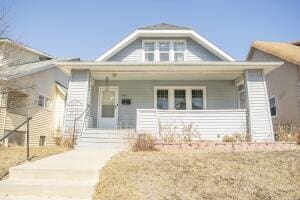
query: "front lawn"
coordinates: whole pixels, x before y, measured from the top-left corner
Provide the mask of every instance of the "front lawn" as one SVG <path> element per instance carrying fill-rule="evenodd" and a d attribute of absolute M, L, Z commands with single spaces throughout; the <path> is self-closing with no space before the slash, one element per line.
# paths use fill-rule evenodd
<path fill-rule="evenodd" d="M 9 167 L 14 166 L 20 164 L 26 160 L 26 148 L 24 147 L 12 147 L 10 148 L 0 147 L 0 179 L 3 175 L 7 174 Z M 41 159 L 42 158 L 51 155 L 63 152 L 68 150 L 67 148 L 59 147 L 33 147 L 31 148 L 30 149 L 30 154 L 31 160 Z"/>
<path fill-rule="evenodd" d="M 122 199 L 126 200 L 137 199 L 141 200 L 148 199 L 158 200 L 165 199 L 227 199 L 300 199 L 300 150 L 280 152 L 204 152 L 188 150 L 183 151 L 179 150 L 169 151 L 147 152 L 124 152 L 116 156 L 103 168 L 98 186 L 94 196 L 94 200 L 103 199 Z"/>

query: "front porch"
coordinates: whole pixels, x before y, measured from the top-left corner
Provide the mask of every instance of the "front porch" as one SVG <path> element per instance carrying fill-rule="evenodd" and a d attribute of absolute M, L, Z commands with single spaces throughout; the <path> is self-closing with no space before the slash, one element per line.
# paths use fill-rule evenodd
<path fill-rule="evenodd" d="M 65 120 L 65 133 L 69 134 L 74 126 L 74 119 L 90 107 L 87 116 L 78 121 L 76 126 L 83 131 L 87 128 L 111 129 L 115 128 L 122 129 L 134 128 L 137 133 L 150 133 L 157 137 L 163 134 L 173 134 L 179 137 L 189 135 L 190 139 L 211 140 L 222 140 L 225 135 L 231 135 L 235 133 L 250 137 L 252 141 L 273 141 L 273 132 L 264 77 L 267 72 L 274 68 L 275 64 L 258 63 L 254 64 L 244 63 L 201 63 L 170 66 L 163 64 L 156 66 L 141 64 L 125 64 L 85 62 L 73 62 L 60 65 L 71 68 L 72 78 L 70 82 Z"/>

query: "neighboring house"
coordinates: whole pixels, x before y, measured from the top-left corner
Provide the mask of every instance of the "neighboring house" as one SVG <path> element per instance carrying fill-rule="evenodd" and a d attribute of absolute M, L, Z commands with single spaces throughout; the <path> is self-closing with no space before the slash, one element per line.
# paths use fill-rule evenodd
<path fill-rule="evenodd" d="M 26 120 L 27 116 L 33 117 L 30 123 L 30 144 L 35 146 L 54 145 L 55 143 L 53 136 L 60 133 L 60 131 L 63 126 L 63 121 L 66 95 L 69 77 L 66 73 L 54 65 L 57 59 L 44 53 L 7 39 L 0 39 L 0 90 L 0 98 L 1 102 L 0 113 L 0 138 L 5 134 L 13 130 Z M 26 124 L 10 137 L 5 142 L 23 145 L 25 141 L 25 134 L 27 130 Z"/>
<path fill-rule="evenodd" d="M 193 134 L 192 138 L 204 140 L 222 140 L 225 135 L 231 135 L 235 133 L 246 134 L 254 141 L 273 141 L 274 139 L 266 86 L 265 85 L 265 75 L 280 66 L 281 62 L 238 62 L 222 50 L 190 28 L 161 23 L 156 25 L 140 28 L 118 43 L 94 61 L 90 62 L 76 61 L 61 61 L 55 62 L 58 66 L 70 71 L 71 75 L 69 86 L 65 118 L 65 134 L 73 134 L 74 120 L 77 116 L 76 128 L 83 137 L 87 131 L 105 129 L 134 129 L 139 133 L 150 133 L 157 137 L 162 135 L 173 134 L 180 137 L 186 134 Z"/>
<path fill-rule="evenodd" d="M 270 106 L 271 113 L 274 125 L 283 124 L 288 124 L 293 126 L 300 127 L 300 46 L 300 42 L 289 43 L 279 42 L 271 42 L 255 41 L 252 45 L 249 52 L 247 60 L 256 62 L 259 61 L 276 61 L 285 62 L 282 66 L 274 70 L 266 76 L 266 81 L 268 90 Z"/>

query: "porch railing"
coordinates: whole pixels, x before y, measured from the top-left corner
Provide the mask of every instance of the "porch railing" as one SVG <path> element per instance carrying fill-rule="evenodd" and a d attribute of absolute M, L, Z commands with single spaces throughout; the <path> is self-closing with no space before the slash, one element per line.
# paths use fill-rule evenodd
<path fill-rule="evenodd" d="M 226 135 L 231 135 L 235 133 L 246 134 L 247 132 L 247 111 L 244 109 L 222 110 L 168 110 L 146 109 L 137 109 L 137 117 L 136 128 L 138 133 L 150 133 L 158 137 L 162 135 L 171 135 L 180 137 L 184 135 L 191 135 L 194 139 L 209 140 L 221 140 Z"/>

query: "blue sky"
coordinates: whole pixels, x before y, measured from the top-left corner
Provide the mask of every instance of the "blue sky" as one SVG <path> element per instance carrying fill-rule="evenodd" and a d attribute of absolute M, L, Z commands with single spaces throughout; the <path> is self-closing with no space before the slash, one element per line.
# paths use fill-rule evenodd
<path fill-rule="evenodd" d="M 191 27 L 212 42 L 238 60 L 245 60 L 250 45 L 253 40 L 282 41 L 292 41 L 300 39 L 300 0 L 253 0 L 249 1 L 235 0 L 181 0 L 112 0 L 108 1 L 90 0 L 46 0 L 41 1 L 35 0 L 0 0 L 0 7 L 9 8 L 9 15 L 8 20 L 11 25 L 9 36 L 32 47 L 56 56 L 66 58 L 79 57 L 85 60 L 93 60 L 110 48 L 137 28 L 162 22 Z"/>

